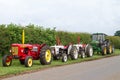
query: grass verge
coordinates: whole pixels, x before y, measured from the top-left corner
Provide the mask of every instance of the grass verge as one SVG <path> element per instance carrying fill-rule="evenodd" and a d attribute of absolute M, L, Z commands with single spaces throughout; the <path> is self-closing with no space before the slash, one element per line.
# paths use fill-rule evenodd
<path fill-rule="evenodd" d="M 65 63 L 61 62 L 61 60 L 57 60 L 53 61 L 51 65 L 41 65 L 39 61 L 40 60 L 34 60 L 33 66 L 29 68 L 27 68 L 23 65 L 20 64 L 19 60 L 13 60 L 12 66 L 8 67 L 3 67 L 1 62 L 0 63 L 0 78 L 1 78 L 12 75 L 16 75 L 26 73 L 32 72 L 36 71 L 41 70 L 52 67 L 66 65 L 70 64 L 79 63 L 85 61 L 89 61 L 103 58 L 108 57 L 120 55 L 120 50 L 116 49 L 114 54 L 105 55 L 105 56 L 95 54 L 93 57 L 86 58 L 82 59 L 80 58 L 76 60 L 69 60 Z M 1 60 L 2 62 L 1 58 L 0 56 L 0 62 Z"/>

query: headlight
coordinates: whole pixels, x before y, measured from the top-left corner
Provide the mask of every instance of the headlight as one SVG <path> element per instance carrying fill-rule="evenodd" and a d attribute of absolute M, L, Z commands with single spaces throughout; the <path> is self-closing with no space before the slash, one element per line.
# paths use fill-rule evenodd
<path fill-rule="evenodd" d="M 56 53 L 55 52 L 54 49 L 51 50 L 52 54 Z"/>
<path fill-rule="evenodd" d="M 23 53 L 23 50 L 21 50 L 21 53 Z"/>
<path fill-rule="evenodd" d="M 9 50 L 10 53 L 13 51 Z"/>

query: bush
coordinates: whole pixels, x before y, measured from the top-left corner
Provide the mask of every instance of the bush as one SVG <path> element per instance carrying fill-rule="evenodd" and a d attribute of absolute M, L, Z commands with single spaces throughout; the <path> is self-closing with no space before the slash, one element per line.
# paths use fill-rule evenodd
<path fill-rule="evenodd" d="M 61 31 L 57 31 L 56 36 L 57 37 L 59 37 L 61 41 L 62 44 L 66 45 L 70 43 L 71 43 L 75 44 L 78 43 L 78 37 L 80 37 L 80 42 L 83 43 L 89 43 L 91 41 L 90 36 L 90 34 L 86 33 L 79 33 L 69 32 Z"/>
<path fill-rule="evenodd" d="M 20 25 L 12 24 L 6 25 L 2 24 L 1 26 L 0 24 L 0 52 L 3 56 L 5 53 L 9 53 L 10 45 L 13 43 L 21 43 L 21 39 L 22 41 L 21 36 L 23 28 L 25 31 L 25 43 L 37 44 L 41 44 L 45 43 L 49 45 L 49 46 L 57 44 L 56 43 L 56 37 L 59 37 L 62 44 L 67 45 L 70 43 L 76 44 L 78 41 L 78 39 L 76 38 L 80 37 L 80 42 L 83 43 L 89 43 L 91 40 L 91 34 L 87 33 L 78 33 L 70 32 L 60 31 L 56 31 L 54 27 L 53 29 L 47 28 L 43 28 L 42 26 L 38 26 L 36 25 L 30 24 L 24 27 Z M 108 37 L 115 46 L 115 48 L 120 48 L 119 45 L 120 47 L 120 37 L 114 36 L 108 36 Z"/>
<path fill-rule="evenodd" d="M 115 48 L 120 49 L 120 37 L 118 36 L 108 36 L 107 38 L 109 39 L 114 46 Z"/>
<path fill-rule="evenodd" d="M 0 25 L 0 41 L 1 39 L 0 44 L 0 53 L 3 55 L 7 53 L 9 53 L 10 45 L 13 43 L 21 43 L 22 38 L 21 40 L 22 34 L 21 36 L 23 28 L 25 31 L 25 43 L 37 44 L 41 44 L 45 43 L 49 45 L 51 45 L 55 44 L 55 38 L 54 38 L 56 30 L 55 32 L 55 28 L 53 29 L 48 28 L 44 29 L 43 27 L 31 24 L 27 26 L 24 27 L 20 25 L 12 24 L 8 24 L 10 25 Z"/>

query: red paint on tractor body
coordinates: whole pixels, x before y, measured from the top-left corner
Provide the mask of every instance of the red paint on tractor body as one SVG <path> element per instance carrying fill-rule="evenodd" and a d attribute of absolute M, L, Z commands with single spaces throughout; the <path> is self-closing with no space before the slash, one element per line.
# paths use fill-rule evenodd
<path fill-rule="evenodd" d="M 26 60 L 24 59 L 28 56 L 33 56 L 31 57 L 35 60 L 39 59 L 41 48 L 47 44 L 40 44 L 42 45 L 38 44 L 12 44 L 11 47 L 11 52 L 13 56 L 17 57 L 21 60 Z"/>

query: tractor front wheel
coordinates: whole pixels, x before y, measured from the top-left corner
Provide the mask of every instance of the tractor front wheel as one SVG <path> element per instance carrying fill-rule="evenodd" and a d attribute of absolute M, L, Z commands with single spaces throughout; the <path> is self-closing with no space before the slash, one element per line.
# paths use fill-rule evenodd
<path fill-rule="evenodd" d="M 85 53 L 86 52 L 82 51 L 80 52 L 81 58 L 85 58 Z"/>
<path fill-rule="evenodd" d="M 32 57 L 31 56 L 27 56 L 25 60 L 25 67 L 31 67 L 33 63 Z"/>
<path fill-rule="evenodd" d="M 93 50 L 92 46 L 88 44 L 86 47 L 86 51 L 87 57 L 92 57 L 93 55 Z"/>
<path fill-rule="evenodd" d="M 46 65 L 51 64 L 52 60 L 52 55 L 50 47 L 49 48 L 46 44 L 46 46 L 43 46 L 40 53 L 40 62 L 42 65 Z"/>
<path fill-rule="evenodd" d="M 67 55 L 66 53 L 62 53 L 62 62 L 67 62 L 67 58 L 68 60 Z"/>
<path fill-rule="evenodd" d="M 5 55 L 2 59 L 2 63 L 4 67 L 6 67 L 11 66 L 12 62 L 12 56 L 8 55 Z"/>

